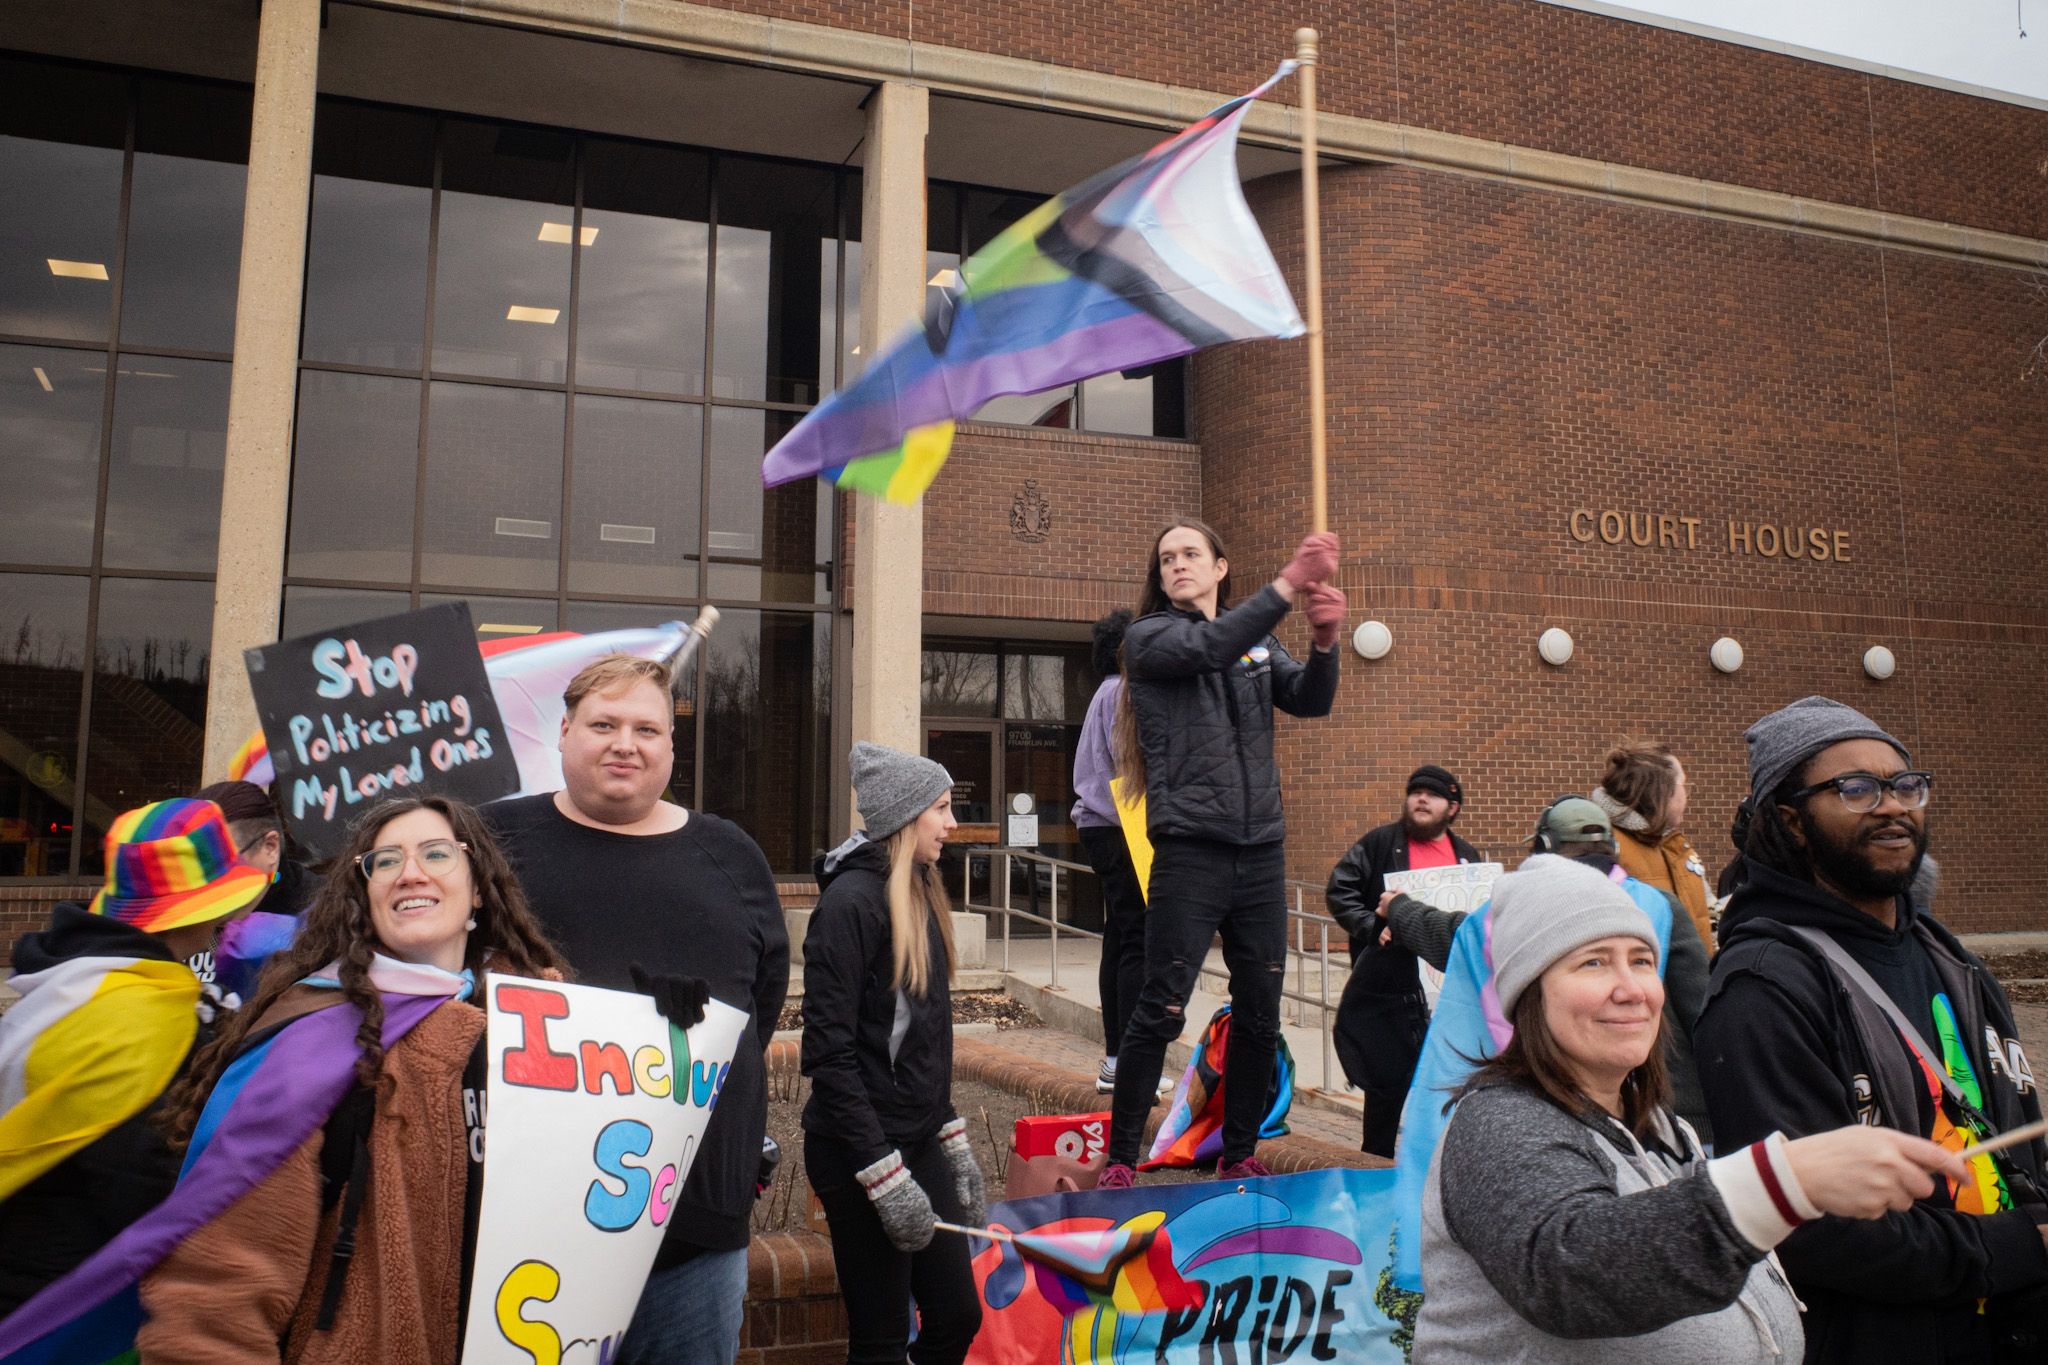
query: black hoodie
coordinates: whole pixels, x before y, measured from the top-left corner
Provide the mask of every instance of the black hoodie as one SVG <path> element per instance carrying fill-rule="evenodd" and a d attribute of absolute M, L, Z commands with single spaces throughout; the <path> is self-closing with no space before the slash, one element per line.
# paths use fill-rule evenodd
<path fill-rule="evenodd" d="M 892 939 L 887 894 L 887 846 L 857 836 L 817 862 L 821 893 L 804 942 L 804 985 L 801 1066 L 813 1089 L 800 1119 L 807 1138 L 825 1137 L 847 1145 L 856 1168 L 873 1164 L 893 1149 L 907 1151 L 924 1143 L 955 1115 L 950 1096 L 953 1045 L 949 976 L 941 932 L 935 920 L 927 926 L 931 969 L 924 998 L 912 998 L 894 988 Z M 899 1009 L 905 1014 L 902 1036 L 894 1036 Z"/>
<path fill-rule="evenodd" d="M 169 1194 L 176 1182 L 180 1162 L 152 1121 L 158 1103 L 153 1103 L 0 1202 L 0 1317 L 4 1317 L 45 1285 L 70 1271 Z M 13 947 L 13 969 L 19 974 L 37 973 L 85 956 L 170 962 L 175 960 L 159 938 L 120 921 L 89 913 L 83 905 L 67 903 L 55 906 L 49 928 L 24 935 Z"/>
<path fill-rule="evenodd" d="M 1863 1043 L 1850 1002 L 1819 954 L 1791 928 L 1802 925 L 1826 932 L 1857 961 L 1930 1041 L 1934 1038 L 1932 995 L 1948 992 L 1989 1121 L 2003 1131 L 2040 1117 L 2038 1096 L 2001 987 L 1947 929 L 1899 897 L 1896 927 L 1888 928 L 1822 889 L 1749 861 L 1744 882 L 1723 914 L 1707 1004 L 1694 1035 L 1697 1064 L 1721 1150 L 1728 1151 L 1779 1130 L 1794 1138 L 1861 1121 L 1928 1135 L 1934 1124 L 1934 1105 L 1924 1086 L 1911 1086 L 1914 1114 L 1886 1113 L 1885 1087 L 1872 1079 L 1914 1064 L 1896 1032 L 1879 1032 L 1874 1047 L 1896 1047 L 1897 1057 L 1878 1056 Z M 1951 1361 L 1985 1358 L 1991 1334 L 1977 1300 L 2048 1285 L 2048 1250 L 2032 1209 L 1977 1215 L 1959 1212 L 1939 1180 L 1934 1196 L 1872 1222 L 1828 1217 L 1797 1229 L 1777 1252 L 1805 1302 L 1808 1362 Z M 2048 1164 L 2048 1149 L 2039 1140 L 2001 1155 L 2038 1185 Z"/>

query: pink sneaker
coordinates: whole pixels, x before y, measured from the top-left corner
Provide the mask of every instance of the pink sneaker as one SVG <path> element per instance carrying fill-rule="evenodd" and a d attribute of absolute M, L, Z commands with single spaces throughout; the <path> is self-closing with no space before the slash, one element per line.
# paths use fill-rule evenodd
<path fill-rule="evenodd" d="M 1131 1189 L 1135 1183 L 1135 1171 L 1131 1166 L 1120 1163 L 1109 1164 L 1099 1178 L 1095 1189 Z"/>
<path fill-rule="evenodd" d="M 1227 1180 L 1238 1180 L 1272 1176 L 1273 1172 L 1264 1164 L 1254 1157 L 1249 1157 L 1227 1165 L 1219 1164 L 1216 1174 L 1218 1179 Z"/>

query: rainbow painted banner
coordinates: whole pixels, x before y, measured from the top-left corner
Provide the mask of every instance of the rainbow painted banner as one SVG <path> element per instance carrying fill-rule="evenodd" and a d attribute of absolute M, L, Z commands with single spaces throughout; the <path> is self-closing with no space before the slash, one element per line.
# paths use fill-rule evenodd
<path fill-rule="evenodd" d="M 992 1211 L 992 1222 L 1013 1232 L 1024 1245 L 992 1243 L 975 1256 L 974 1269 L 984 1302 L 984 1323 L 968 1358 L 975 1365 L 1087 1365 L 1091 1362 L 1342 1361 L 1365 1365 L 1398 1365 L 1403 1355 L 1393 1341 L 1394 1324 L 1372 1304 L 1375 1280 L 1385 1269 L 1393 1219 L 1393 1171 L 1333 1169 L 1239 1182 L 1207 1182 L 1049 1195 L 1002 1203 Z"/>
<path fill-rule="evenodd" d="M 928 290 L 926 316 L 874 359 L 857 381 L 829 396 L 766 455 L 762 479 L 769 487 L 813 476 L 905 504 L 919 498 L 947 458 L 956 424 L 997 396 L 1030 393 L 1114 370 L 1130 370 L 1227 342 L 1265 337 L 1290 338 L 1306 332 L 1283 278 L 1243 197 L 1236 162 L 1237 131 L 1252 102 L 1296 69 L 1290 60 L 1260 87 L 1222 106 L 1166 141 L 1056 197 L 1024 216 L 965 262 L 954 282 Z"/>

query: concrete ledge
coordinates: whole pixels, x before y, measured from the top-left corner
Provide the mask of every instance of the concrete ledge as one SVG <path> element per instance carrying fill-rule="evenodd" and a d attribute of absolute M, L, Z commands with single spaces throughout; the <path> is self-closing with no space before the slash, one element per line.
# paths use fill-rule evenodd
<path fill-rule="evenodd" d="M 1049 1026 L 1100 1043 L 1105 1039 L 1099 1009 L 1077 1000 L 1066 994 L 1010 975 L 1003 978 L 1002 990 L 1011 998 L 1032 1011 Z M 1358 1096 L 1297 1084 L 1294 1101 L 1309 1107 L 1351 1117 L 1363 1116 L 1363 1098 Z M 1168 1079 L 1176 1078 L 1192 1059 L 1192 1045 L 1180 1039 L 1168 1044 L 1165 1061 Z M 1086 1083 L 1092 1092 L 1092 1080 Z"/>

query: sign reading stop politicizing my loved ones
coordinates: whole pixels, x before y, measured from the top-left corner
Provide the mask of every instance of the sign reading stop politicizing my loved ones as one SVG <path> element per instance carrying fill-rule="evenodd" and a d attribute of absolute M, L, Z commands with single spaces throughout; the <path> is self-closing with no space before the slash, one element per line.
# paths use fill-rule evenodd
<path fill-rule="evenodd" d="M 295 839 L 319 859 L 339 854 L 353 818 L 385 797 L 439 793 L 477 805 L 516 792 L 520 780 L 478 647 L 467 603 L 451 603 L 280 642 L 245 651 L 251 686 L 275 770 L 280 807 Z"/>
<path fill-rule="evenodd" d="M 726 1079 L 748 1015 L 713 999 L 700 1022 L 684 1032 L 660 1015 L 647 995 L 492 974 L 486 978 L 488 1098 L 484 1179 L 462 1365 L 599 1365 L 615 1357 Z"/>

